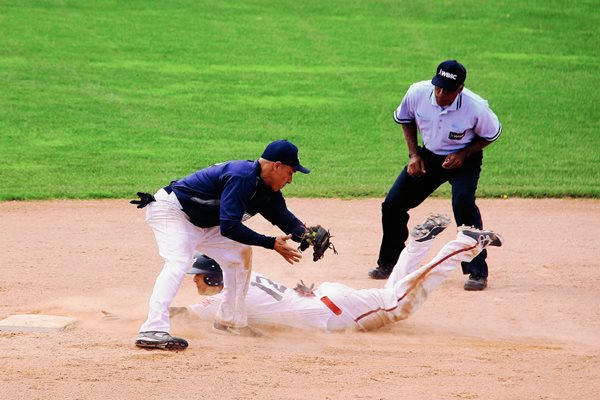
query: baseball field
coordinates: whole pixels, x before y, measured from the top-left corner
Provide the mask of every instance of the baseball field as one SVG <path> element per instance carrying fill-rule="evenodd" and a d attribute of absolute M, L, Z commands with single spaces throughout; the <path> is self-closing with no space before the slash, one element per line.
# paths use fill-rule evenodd
<path fill-rule="evenodd" d="M 596 399 L 600 398 L 600 262 L 600 157 L 598 67 L 599 14 L 597 1 L 403 1 L 376 0 L 354 1 L 138 1 L 0 0 L 0 310 L 0 320 L 18 314 L 59 315 L 78 320 L 59 332 L 0 331 L 0 399 L 186 399 L 191 398 L 224 399 Z M 391 116 L 411 82 L 430 79 L 441 59 L 458 58 L 468 69 L 466 86 L 486 99 L 503 124 L 503 135 L 486 150 L 478 194 L 485 226 L 504 234 L 505 247 L 489 249 L 490 281 L 485 292 L 463 291 L 464 277 L 457 270 L 427 301 L 414 317 L 377 332 L 333 334 L 261 326 L 265 336 L 255 339 L 213 335 L 207 322 L 174 318 L 172 333 L 189 339 L 190 347 L 183 352 L 145 351 L 132 344 L 145 317 L 148 298 L 161 265 L 152 232 L 144 220 L 144 213 L 127 203 L 138 190 L 153 192 L 173 180 L 210 164 L 231 159 L 256 159 L 269 141 L 286 138 L 299 145 L 302 163 L 313 170 L 284 189 L 289 208 L 309 224 L 319 223 L 331 229 L 339 255 L 329 254 L 316 264 L 308 257 L 291 267 L 272 251 L 255 248 L 253 268 L 284 283 L 339 281 L 356 288 L 383 286 L 366 275 L 374 265 L 381 235 L 380 203 L 408 158 L 402 132 Z M 411 213 L 411 225 L 432 212 L 452 213 L 447 184 Z M 198 301 L 191 279 L 186 279 L 173 304 L 181 306 Z M 275 235 L 277 230 L 258 216 L 247 223 L 257 231 Z M 455 224 L 437 238 L 436 250 L 454 235 Z"/>
<path fill-rule="evenodd" d="M 3 247 L 0 316 L 33 313 L 74 317 L 79 322 L 59 333 L 0 332 L 2 399 L 10 399 L 235 399 L 508 399 L 595 400 L 600 396 L 600 310 L 598 303 L 600 272 L 598 265 L 600 201 L 589 199 L 482 199 L 480 205 L 487 224 L 505 236 L 505 246 L 489 250 L 490 277 L 488 289 L 482 292 L 463 291 L 464 276 L 456 270 L 411 318 L 379 331 L 333 334 L 261 326 L 263 338 L 232 338 L 212 333 L 210 322 L 174 318 L 172 333 L 187 339 L 191 346 L 183 352 L 151 351 L 136 348 L 133 343 L 147 312 L 147 300 L 161 265 L 152 233 L 143 220 L 143 213 L 123 200 L 0 202 L 3 227 L 0 238 Z M 378 199 L 338 200 L 292 199 L 288 202 L 294 211 L 311 221 L 318 221 L 331 228 L 339 255 L 328 254 L 316 264 L 308 256 L 292 267 L 273 252 L 258 248 L 254 252 L 253 269 L 292 288 L 301 279 L 307 284 L 337 281 L 356 288 L 381 287 L 382 283 L 366 277 L 376 257 L 380 238 Z M 418 221 L 431 212 L 452 212 L 447 199 L 429 199 L 411 215 Z M 183 306 L 199 302 L 192 279 L 187 277 L 172 305 Z M 249 221 L 251 227 L 275 235 L 276 229 L 258 217 Z M 435 251 L 455 234 L 454 224 L 436 239 Z M 120 319 L 106 319 L 102 311 L 110 312 Z"/>

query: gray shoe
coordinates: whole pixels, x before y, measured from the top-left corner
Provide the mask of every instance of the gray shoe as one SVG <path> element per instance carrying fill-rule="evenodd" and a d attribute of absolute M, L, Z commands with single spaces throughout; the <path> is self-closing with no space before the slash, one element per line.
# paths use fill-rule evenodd
<path fill-rule="evenodd" d="M 494 246 L 498 247 L 502 246 L 504 240 L 503 240 L 502 236 L 490 230 L 482 230 L 472 227 L 462 226 L 458 228 L 459 234 L 469 237 L 476 240 L 484 248 L 490 246 Z"/>
<path fill-rule="evenodd" d="M 449 217 L 441 212 L 437 214 L 433 214 L 429 216 L 420 224 L 413 227 L 410 232 L 411 236 L 414 240 L 418 242 L 422 242 L 433 239 L 440 233 L 449 225 L 451 221 Z"/>
<path fill-rule="evenodd" d="M 262 333 L 248 326 L 242 327 L 230 327 L 221 323 L 215 321 L 213 325 L 213 331 L 220 334 L 227 334 L 236 336 L 253 337 L 261 337 Z"/>
<path fill-rule="evenodd" d="M 478 276 L 472 274 L 468 277 L 470 278 L 465 282 L 464 286 L 464 290 L 471 291 L 479 291 L 483 290 L 488 287 L 487 286 L 487 278 Z"/>
<path fill-rule="evenodd" d="M 161 331 L 149 331 L 145 332 L 140 332 L 138 337 L 136 338 L 135 345 L 142 348 L 172 350 L 176 351 L 179 350 L 183 350 L 188 347 L 188 342 L 184 339 L 171 336 L 169 333 Z"/>

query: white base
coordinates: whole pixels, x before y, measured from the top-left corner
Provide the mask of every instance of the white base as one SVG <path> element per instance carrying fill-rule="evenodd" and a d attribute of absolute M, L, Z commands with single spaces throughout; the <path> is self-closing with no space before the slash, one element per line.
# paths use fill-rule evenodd
<path fill-rule="evenodd" d="M 36 332 L 55 332 L 63 330 L 68 326 L 76 322 L 75 318 L 60 316 L 33 314 L 24 314 L 20 315 L 13 315 L 0 321 L 0 331 Z"/>

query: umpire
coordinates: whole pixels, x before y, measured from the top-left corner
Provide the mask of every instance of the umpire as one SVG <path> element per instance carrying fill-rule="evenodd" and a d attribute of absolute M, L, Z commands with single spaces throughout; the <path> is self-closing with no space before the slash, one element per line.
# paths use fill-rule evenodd
<path fill-rule="evenodd" d="M 457 225 L 467 225 L 482 229 L 483 225 L 481 215 L 475 201 L 483 157 L 482 149 L 500 137 L 502 127 L 497 117 L 489 107 L 487 101 L 463 86 L 467 73 L 464 66 L 454 59 L 440 63 L 433 79 L 412 84 L 394 114 L 394 120 L 401 125 L 407 145 L 410 160 L 396 180 L 382 204 L 382 222 L 383 234 L 376 268 L 368 272 L 372 279 L 384 279 L 388 277 L 397 261 L 408 236 L 408 211 L 420 204 L 443 183 L 448 182 L 452 185 L 452 208 Z M 487 286 L 488 268 L 485 260 L 487 254 L 485 250 L 470 262 L 462 264 L 463 274 L 470 274 L 464 286 L 464 290 L 484 290 Z M 418 145 L 417 128 L 421 135 L 423 146 Z"/>

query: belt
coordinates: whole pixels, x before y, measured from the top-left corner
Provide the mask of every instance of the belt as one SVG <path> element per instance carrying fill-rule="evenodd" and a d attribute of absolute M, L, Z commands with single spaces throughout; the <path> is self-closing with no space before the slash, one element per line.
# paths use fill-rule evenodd
<path fill-rule="evenodd" d="M 342 314 L 342 310 L 335 304 L 326 296 L 324 296 L 319 299 L 334 313 L 334 314 L 338 316 Z"/>
<path fill-rule="evenodd" d="M 422 149 L 422 150 L 432 156 L 435 157 L 442 159 L 444 159 L 447 157 L 444 155 L 439 155 L 430 150 L 424 146 L 420 148 Z"/>
<path fill-rule="evenodd" d="M 169 185 L 165 186 L 163 189 L 168 193 L 166 194 L 171 194 L 173 190 L 171 186 Z"/>

